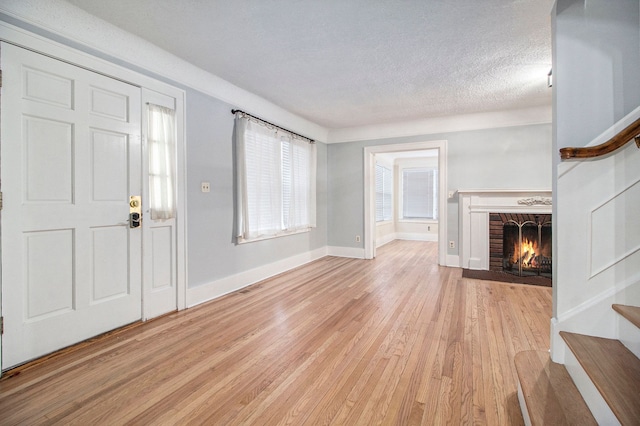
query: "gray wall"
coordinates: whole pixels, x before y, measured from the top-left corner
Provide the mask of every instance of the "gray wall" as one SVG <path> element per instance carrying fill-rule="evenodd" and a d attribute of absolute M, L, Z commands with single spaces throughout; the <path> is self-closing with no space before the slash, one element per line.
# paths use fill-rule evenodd
<path fill-rule="evenodd" d="M 234 200 L 233 195 L 233 158 L 232 143 L 233 123 L 232 106 L 199 92 L 187 90 L 187 175 L 188 259 L 189 286 L 193 287 L 302 253 L 326 246 L 327 224 L 327 145 L 317 142 L 318 161 L 317 176 L 317 227 L 310 232 L 239 245 L 233 243 Z M 211 193 L 202 193 L 199 187 L 202 181 L 211 182 Z"/>
<path fill-rule="evenodd" d="M 398 138 L 371 140 L 328 145 L 329 202 L 328 207 L 328 242 L 329 246 L 352 247 L 364 247 L 363 242 L 355 243 L 355 235 L 364 235 L 364 178 L 363 163 L 364 147 L 390 144 L 444 140 L 448 140 L 448 164 L 447 177 L 449 190 L 468 189 L 551 189 L 551 124 L 541 124 L 482 130 L 445 133 Z M 447 210 L 448 240 L 458 241 L 458 202 L 456 196 L 448 202 Z M 458 254 L 457 249 L 449 249 L 448 254 Z"/>

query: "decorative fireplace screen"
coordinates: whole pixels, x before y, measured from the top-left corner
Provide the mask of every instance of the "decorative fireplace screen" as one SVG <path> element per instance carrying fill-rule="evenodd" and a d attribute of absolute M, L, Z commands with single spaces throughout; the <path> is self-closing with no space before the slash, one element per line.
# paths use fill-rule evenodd
<path fill-rule="evenodd" d="M 551 215 L 517 214 L 490 214 L 490 270 L 500 271 L 519 276 L 542 276 L 551 278 L 552 270 Z"/>

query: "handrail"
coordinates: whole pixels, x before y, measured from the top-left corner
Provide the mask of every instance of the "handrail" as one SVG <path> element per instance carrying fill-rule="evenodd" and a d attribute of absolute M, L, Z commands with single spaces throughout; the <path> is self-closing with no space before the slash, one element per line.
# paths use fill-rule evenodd
<path fill-rule="evenodd" d="M 560 155 L 562 160 L 573 158 L 592 158 L 602 156 L 610 153 L 625 145 L 625 144 L 634 138 L 636 144 L 640 149 L 640 118 L 639 118 L 612 138 L 605 142 L 599 145 L 591 147 L 568 147 L 560 149 Z"/>

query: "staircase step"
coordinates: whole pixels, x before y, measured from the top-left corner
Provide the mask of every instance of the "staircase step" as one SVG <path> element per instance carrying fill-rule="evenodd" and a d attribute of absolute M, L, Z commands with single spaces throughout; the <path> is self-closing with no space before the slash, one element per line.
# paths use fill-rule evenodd
<path fill-rule="evenodd" d="M 612 307 L 613 309 L 636 326 L 636 327 L 640 328 L 640 307 L 632 306 L 617 304 L 613 304 Z"/>
<path fill-rule="evenodd" d="M 566 332 L 559 332 L 584 370 L 609 406 L 621 424 L 637 424 L 640 420 L 640 360 L 618 340 L 589 336 Z"/>
<path fill-rule="evenodd" d="M 522 394 L 531 425 L 598 425 L 564 366 L 551 361 L 548 352 L 531 350 L 517 353 L 515 357 L 515 364 Z"/>

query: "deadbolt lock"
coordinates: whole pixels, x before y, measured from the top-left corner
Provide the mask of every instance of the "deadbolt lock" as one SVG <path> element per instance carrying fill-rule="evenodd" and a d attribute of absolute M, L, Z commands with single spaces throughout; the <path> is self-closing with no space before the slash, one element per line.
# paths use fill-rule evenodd
<path fill-rule="evenodd" d="M 141 203 L 141 196 L 130 196 L 130 201 L 129 203 L 130 207 L 130 211 L 129 220 L 130 228 L 135 228 L 140 227 L 142 218 Z"/>

